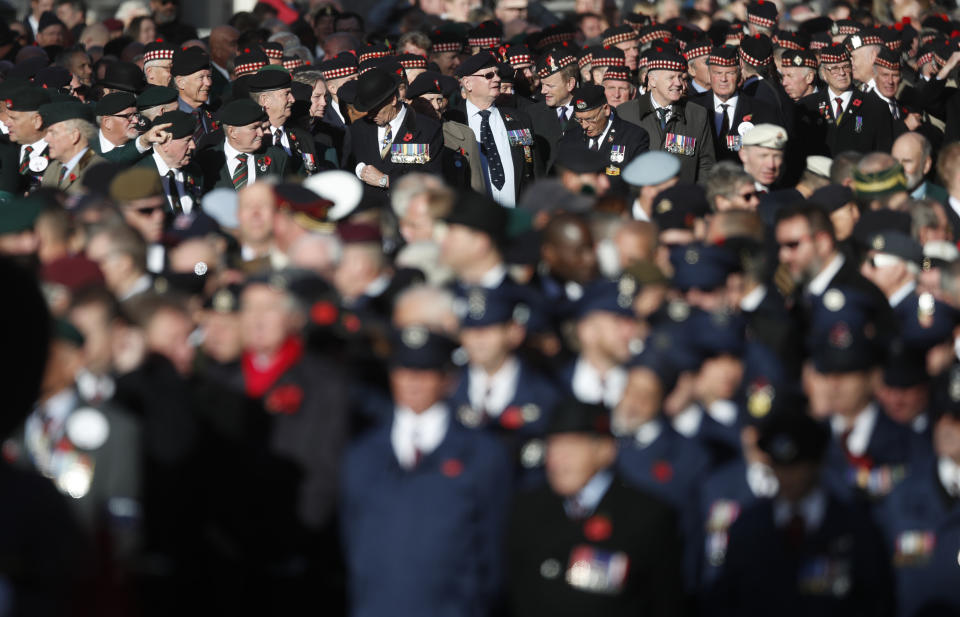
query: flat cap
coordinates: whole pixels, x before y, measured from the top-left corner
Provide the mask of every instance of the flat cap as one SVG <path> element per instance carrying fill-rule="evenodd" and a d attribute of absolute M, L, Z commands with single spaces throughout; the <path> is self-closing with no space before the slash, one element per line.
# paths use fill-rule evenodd
<path fill-rule="evenodd" d="M 289 88 L 292 81 L 290 74 L 286 71 L 282 70 L 271 70 L 264 66 L 254 74 L 247 81 L 250 93 L 264 92 Z"/>
<path fill-rule="evenodd" d="M 909 235 L 900 231 L 890 230 L 885 230 L 874 235 L 869 242 L 869 248 L 877 252 L 895 256 L 919 267 L 924 259 L 923 250 L 919 243 Z"/>
<path fill-rule="evenodd" d="M 657 225 L 660 231 L 671 229 L 693 229 L 696 219 L 706 216 L 711 210 L 704 190 L 700 185 L 692 184 L 679 184 L 659 192 L 654 199 L 651 218 Z"/>
<path fill-rule="evenodd" d="M 73 119 L 77 119 L 84 120 L 92 124 L 96 122 L 93 107 L 89 105 L 79 102 L 56 102 L 42 105 L 38 109 L 45 127 L 49 127 L 57 123 Z"/>
<path fill-rule="evenodd" d="M 624 181 L 633 186 L 648 186 L 662 183 L 678 175 L 681 167 L 679 159 L 673 154 L 657 150 L 651 150 L 638 156 L 626 166 L 622 174 Z"/>
<path fill-rule="evenodd" d="M 136 108 L 136 98 L 132 93 L 126 92 L 113 92 L 106 95 L 97 102 L 95 108 L 95 112 L 97 116 L 108 116 L 120 113 L 122 111 L 129 108 Z"/>
<path fill-rule="evenodd" d="M 529 308 L 521 302 L 519 296 L 514 289 L 508 286 L 502 286 L 498 288 L 489 289 L 481 287 L 471 288 L 464 298 L 458 299 L 455 306 L 462 328 L 478 327 L 515 322 L 521 324 L 525 324 L 529 317 Z"/>
<path fill-rule="evenodd" d="M 6 102 L 7 108 L 12 111 L 36 111 L 42 106 L 50 102 L 50 95 L 43 89 L 31 86 L 26 86 L 21 88 L 13 90 Z"/>
<path fill-rule="evenodd" d="M 180 139 L 191 136 L 195 133 L 197 126 L 197 118 L 192 114 L 178 110 L 173 110 L 165 113 L 157 117 L 154 121 L 154 125 L 158 125 L 168 123 L 172 125 L 165 130 L 172 135 L 172 139 Z"/>
<path fill-rule="evenodd" d="M 777 125 L 766 123 L 756 125 L 743 136 L 743 146 L 757 146 L 779 150 L 783 150 L 787 143 L 788 139 L 787 133 L 785 129 Z"/>
<path fill-rule="evenodd" d="M 132 167 L 119 172 L 110 184 L 109 191 L 110 198 L 117 202 L 124 202 L 164 195 L 164 190 L 159 176 L 155 170 L 142 167 Z"/>
<path fill-rule="evenodd" d="M 184 76 L 191 75 L 199 71 L 210 69 L 210 58 L 200 47 L 189 47 L 188 48 L 176 50 L 173 56 L 171 71 L 172 76 Z"/>
<path fill-rule="evenodd" d="M 262 120 L 267 116 L 261 107 L 251 99 L 244 98 L 228 102 L 217 112 L 217 119 L 225 125 L 234 126 L 245 126 Z"/>
<path fill-rule="evenodd" d="M 623 277 L 618 280 L 611 280 L 603 278 L 596 279 L 585 286 L 583 296 L 573 305 L 573 315 L 575 319 L 582 319 L 595 312 L 611 313 L 617 315 L 630 318 L 634 317 L 633 304 L 638 288 L 635 281 L 629 277 Z"/>
<path fill-rule="evenodd" d="M 575 111 L 580 112 L 595 109 L 607 103 L 606 100 L 604 88 L 598 85 L 588 84 L 575 89 L 572 94 L 572 101 Z"/>
<path fill-rule="evenodd" d="M 149 108 L 171 103 L 176 102 L 178 98 L 178 91 L 174 88 L 163 86 L 148 86 L 141 94 L 137 96 L 136 103 L 138 110 L 142 111 Z"/>
<path fill-rule="evenodd" d="M 465 59 L 457 68 L 455 72 L 456 76 L 461 78 L 475 73 L 483 69 L 490 68 L 495 68 L 497 64 L 497 59 L 495 55 L 489 51 L 483 50 Z"/>

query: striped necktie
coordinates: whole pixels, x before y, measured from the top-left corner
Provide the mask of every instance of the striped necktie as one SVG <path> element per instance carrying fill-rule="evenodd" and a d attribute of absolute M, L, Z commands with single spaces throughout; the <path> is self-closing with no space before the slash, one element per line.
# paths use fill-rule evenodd
<path fill-rule="evenodd" d="M 56 186 L 60 187 L 67 173 L 67 168 L 64 166 L 62 166 L 59 173 L 58 185 Z"/>
<path fill-rule="evenodd" d="M 392 128 L 388 123 L 386 130 L 380 150 L 381 158 L 385 158 L 391 147 L 393 138 L 392 133 Z"/>
<path fill-rule="evenodd" d="M 245 186 L 246 186 L 248 179 L 248 171 L 247 156 L 244 152 L 236 156 L 236 158 L 239 163 L 236 168 L 232 176 L 232 181 L 236 190 L 239 190 Z"/>
<path fill-rule="evenodd" d="M 29 167 L 30 160 L 30 156 L 33 151 L 33 147 L 28 145 L 24 149 L 23 156 L 18 170 L 21 175 L 25 175 Z"/>

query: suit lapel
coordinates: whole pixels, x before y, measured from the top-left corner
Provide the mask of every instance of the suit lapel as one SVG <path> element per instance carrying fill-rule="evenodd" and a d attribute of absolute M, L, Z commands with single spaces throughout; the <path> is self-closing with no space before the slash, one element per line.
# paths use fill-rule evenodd
<path fill-rule="evenodd" d="M 508 138 L 508 145 L 513 165 L 513 180 L 515 192 L 515 196 L 519 199 L 520 191 L 520 187 L 524 173 L 525 165 L 525 159 L 522 147 L 515 147 L 509 144 L 509 136 Z M 508 118 L 508 114 L 498 107 L 497 111 L 501 116 L 504 126 L 507 131 L 513 130 L 514 121 L 512 117 Z"/>

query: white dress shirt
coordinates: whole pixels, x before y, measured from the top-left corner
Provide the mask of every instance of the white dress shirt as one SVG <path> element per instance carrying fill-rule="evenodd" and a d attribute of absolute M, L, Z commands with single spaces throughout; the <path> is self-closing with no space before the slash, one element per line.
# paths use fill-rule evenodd
<path fill-rule="evenodd" d="M 807 292 L 813 295 L 818 296 L 822 295 L 827 289 L 834 278 L 845 262 L 845 258 L 840 252 L 835 257 L 807 286 Z"/>
<path fill-rule="evenodd" d="M 385 126 L 377 126 L 377 145 L 378 151 L 382 151 L 390 146 L 396 140 L 407 111 L 406 105 L 402 105 L 397 115 Z M 359 162 L 355 169 L 355 173 L 358 178 L 362 180 L 362 172 L 367 163 Z M 391 131 L 391 138 L 388 145 L 386 139 L 388 125 Z M 432 152 L 430 156 L 434 156 Z"/>
<path fill-rule="evenodd" d="M 825 515 L 827 506 L 827 499 L 825 493 L 818 487 L 796 504 L 791 504 L 778 498 L 774 503 L 774 520 L 777 527 L 784 528 L 796 513 L 803 517 L 806 532 L 811 533 L 819 529 Z"/>
<path fill-rule="evenodd" d="M 917 288 L 916 282 L 911 280 L 906 283 L 898 289 L 890 296 L 889 301 L 891 308 L 895 308 L 909 295 Z"/>
<path fill-rule="evenodd" d="M 585 403 L 598 404 L 603 404 L 612 409 L 619 403 L 626 385 L 627 377 L 627 372 L 623 367 L 615 366 L 602 374 L 581 356 L 577 360 L 575 365 L 572 382 L 572 390 L 577 399 Z"/>
<path fill-rule="evenodd" d="M 743 297 L 740 302 L 740 307 L 743 312 L 750 313 L 755 312 L 762 303 L 766 296 L 767 290 L 764 285 L 758 285 Z"/>
<path fill-rule="evenodd" d="M 174 169 L 174 181 L 182 209 L 185 214 L 191 214 L 193 203 L 193 199 L 185 187 L 183 173 L 181 169 Z M 151 155 L 156 165 L 162 181 L 171 209 L 173 205 L 170 199 L 171 190 L 170 185 L 170 180 L 167 175 L 171 170 L 156 151 Z M 248 167 L 251 165 L 248 160 Z"/>
<path fill-rule="evenodd" d="M 155 274 L 159 274 L 164 271 L 165 263 L 165 249 L 163 245 L 159 243 L 152 243 L 147 246 L 146 263 L 148 272 Z"/>
<path fill-rule="evenodd" d="M 600 135 L 593 138 L 589 138 L 588 143 L 589 148 L 592 150 L 596 148 L 598 144 L 602 144 L 606 138 L 612 125 L 613 119 L 613 114 L 611 114 L 608 120 L 606 125 Z"/>
<path fill-rule="evenodd" d="M 282 147 L 288 156 L 291 155 L 291 148 L 288 134 L 284 127 L 278 127 L 271 125 L 270 128 L 270 133 L 273 138 L 274 145 Z M 281 133 L 281 137 L 279 145 L 276 141 L 275 136 L 278 129 Z"/>
<path fill-rule="evenodd" d="M 488 159 L 481 150 L 480 156 L 483 173 L 487 187 L 493 200 L 505 207 L 515 207 L 516 203 L 515 178 L 513 162 L 509 139 L 506 127 L 500 111 L 494 105 L 488 108 L 491 112 L 489 119 L 490 129 L 494 139 L 504 173 L 505 181 L 502 189 L 498 189 L 491 183 Z M 482 117 L 479 113 L 480 109 L 468 100 L 466 105 L 468 124 L 475 136 L 479 150 L 481 143 L 481 131 Z"/>
<path fill-rule="evenodd" d="M 829 100 L 828 100 L 832 114 L 836 117 L 836 98 L 840 97 L 842 101 L 842 111 L 845 113 L 848 109 L 849 104 L 853 94 L 853 90 L 848 90 L 842 93 L 836 93 L 831 90 L 833 89 L 828 88 L 827 92 Z"/>
<path fill-rule="evenodd" d="M 228 141 L 224 139 L 224 150 L 228 171 L 231 178 L 239 164 L 237 156 L 241 154 L 246 154 L 248 175 L 247 180 L 247 185 L 253 184 L 256 180 L 257 173 L 255 157 L 250 153 L 242 153 L 232 147 Z"/>
<path fill-rule="evenodd" d="M 863 456 L 867 449 L 879 413 L 875 403 L 869 403 L 855 418 L 851 427 L 843 416 L 835 415 L 831 418 L 831 428 L 834 435 L 840 438 L 847 429 L 852 429 L 846 441 L 846 448 L 853 456 Z"/>
<path fill-rule="evenodd" d="M 569 122 L 574 122 L 574 109 L 572 99 L 565 104 L 557 106 L 555 109 L 558 121 L 562 118 L 562 112 L 565 116 L 569 126 Z"/>
<path fill-rule="evenodd" d="M 101 152 L 104 154 L 120 146 L 115 145 L 104 135 L 102 130 L 98 131 L 99 141 L 101 148 Z M 139 154 L 144 154 L 150 147 L 145 148 L 141 145 L 139 136 L 133 140 Z"/>
<path fill-rule="evenodd" d="M 84 148 L 75 155 L 66 163 L 62 166 L 66 169 L 66 171 L 63 177 L 64 181 L 64 186 L 68 183 L 68 179 L 70 174 L 77 165 L 89 148 Z"/>
<path fill-rule="evenodd" d="M 484 274 L 479 281 L 479 286 L 488 289 L 497 289 L 503 282 L 507 275 L 507 271 L 506 267 L 503 263 L 499 263 Z"/>
<path fill-rule="evenodd" d="M 650 98 L 653 110 L 657 114 L 657 118 L 658 124 L 660 119 L 659 113 L 657 110 L 665 108 L 668 110 L 665 117 L 665 122 L 669 122 L 672 117 L 673 113 L 671 105 L 663 106 L 658 103 L 655 98 L 652 92 L 650 94 Z"/>
<path fill-rule="evenodd" d="M 898 104 L 896 100 L 888 98 L 881 94 L 878 90 L 874 89 L 875 94 L 884 102 L 885 102 L 891 114 L 892 118 L 899 119 L 899 108 Z"/>
<path fill-rule="evenodd" d="M 946 457 L 939 457 L 937 470 L 939 479 L 947 493 L 954 497 L 960 497 L 960 466 L 950 458 Z"/>
<path fill-rule="evenodd" d="M 497 418 L 514 398 L 517 388 L 520 370 L 519 362 L 511 356 L 495 373 L 489 374 L 482 368 L 471 365 L 468 369 L 469 384 L 468 393 L 471 406 L 475 409 L 484 411 L 491 417 Z"/>
<path fill-rule="evenodd" d="M 634 201 L 632 208 L 632 213 L 634 220 L 645 222 L 649 222 L 651 221 L 650 217 L 640 204 L 639 199 Z"/>
<path fill-rule="evenodd" d="M 724 102 L 715 94 L 713 96 L 714 108 L 715 114 L 719 114 L 723 112 L 723 108 L 722 105 L 727 105 L 726 112 L 729 128 L 730 126 L 731 132 L 734 128 L 734 118 L 736 107 L 738 100 L 738 95 L 734 95 Z"/>
<path fill-rule="evenodd" d="M 400 465 L 406 469 L 411 469 L 416 463 L 417 451 L 422 456 L 426 456 L 434 451 L 444 439 L 449 425 L 449 415 L 447 407 L 442 403 L 437 403 L 419 414 L 414 412 L 409 407 L 400 406 L 395 409 L 394 419 L 391 430 L 391 443 L 396 457 Z"/>
<path fill-rule="evenodd" d="M 959 200 L 951 195 L 948 200 L 950 206 L 954 213 L 960 216 L 960 200 Z"/>
<path fill-rule="evenodd" d="M 45 140 L 46 139 L 41 139 L 31 144 L 27 144 L 31 147 L 31 158 L 36 158 L 49 146 Z M 18 161 L 22 161 L 25 149 L 26 149 L 27 145 L 22 145 L 20 149 Z"/>

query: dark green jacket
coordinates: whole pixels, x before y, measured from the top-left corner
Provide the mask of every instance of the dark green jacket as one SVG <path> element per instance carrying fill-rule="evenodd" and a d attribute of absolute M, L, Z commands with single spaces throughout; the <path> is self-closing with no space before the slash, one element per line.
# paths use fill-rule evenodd
<path fill-rule="evenodd" d="M 222 142 L 197 152 L 196 162 L 202 170 L 203 176 L 203 189 L 205 193 L 217 188 L 235 188 L 227 164 Z M 283 149 L 275 146 L 262 147 L 254 155 L 256 169 L 255 173 L 257 178 L 269 175 L 282 179 L 288 172 L 288 157 Z"/>

